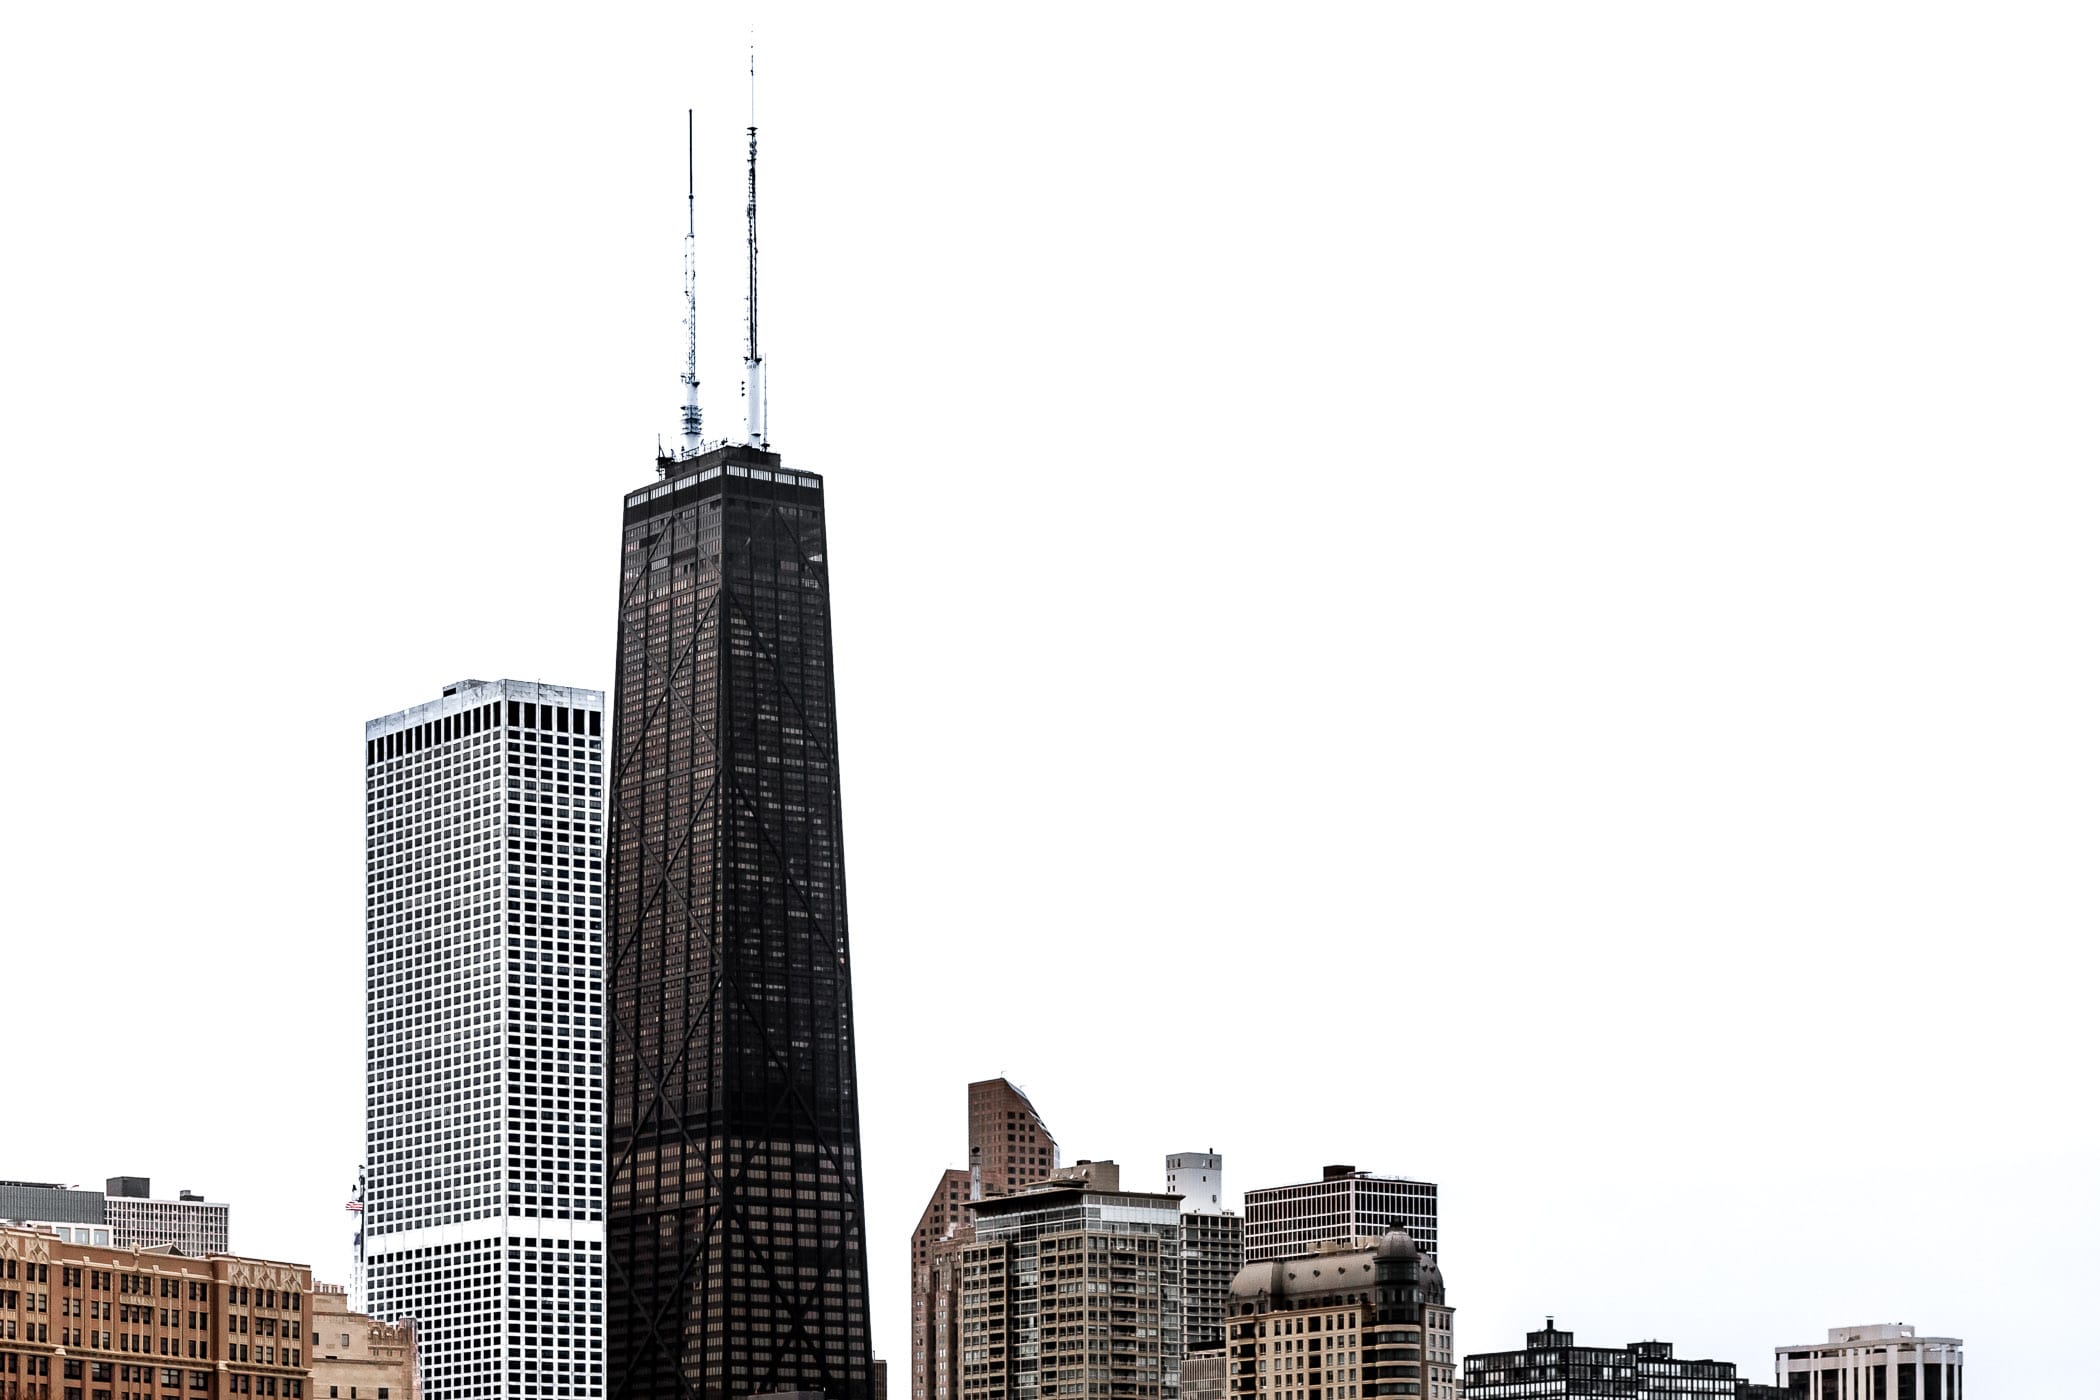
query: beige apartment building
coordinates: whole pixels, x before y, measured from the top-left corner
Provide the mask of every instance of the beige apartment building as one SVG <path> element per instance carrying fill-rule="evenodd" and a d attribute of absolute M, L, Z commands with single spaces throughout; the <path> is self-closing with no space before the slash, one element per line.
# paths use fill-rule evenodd
<path fill-rule="evenodd" d="M 1182 1358 L 1181 1217 L 1179 1196 L 1121 1190 L 1115 1163 L 1083 1163 L 1053 1172 L 1053 1180 L 973 1205 L 972 1240 L 959 1246 L 954 1382 L 961 1400 L 1064 1400 L 1068 1397 L 1104 1397 L 1108 1400 L 1178 1400 Z"/>
<path fill-rule="evenodd" d="M 315 1284 L 310 1304 L 311 1400 L 420 1400 L 417 1371 L 418 1359 L 413 1323 L 387 1324 L 349 1310 L 346 1290 L 337 1285 Z"/>

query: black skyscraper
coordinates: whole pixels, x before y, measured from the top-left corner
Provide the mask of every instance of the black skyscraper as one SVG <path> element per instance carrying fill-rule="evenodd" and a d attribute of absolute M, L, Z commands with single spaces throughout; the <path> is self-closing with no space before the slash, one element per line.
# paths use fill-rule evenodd
<path fill-rule="evenodd" d="M 783 1389 L 822 1390 L 834 1400 L 869 1400 L 871 1362 L 822 481 L 782 467 L 776 453 L 735 445 L 658 464 L 663 481 L 626 497 L 609 831 L 608 1394 L 615 1400 L 715 1399 Z"/>

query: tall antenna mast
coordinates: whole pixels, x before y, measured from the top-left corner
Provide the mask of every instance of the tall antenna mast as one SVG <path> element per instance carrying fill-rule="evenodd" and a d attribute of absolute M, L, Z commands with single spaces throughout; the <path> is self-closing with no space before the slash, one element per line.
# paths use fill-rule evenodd
<path fill-rule="evenodd" d="M 750 50 L 750 124 L 747 128 L 749 147 L 747 174 L 747 347 L 745 388 L 748 444 L 760 448 L 767 448 L 765 375 L 758 337 L 757 206 L 756 178 L 758 148 L 755 115 L 755 41 Z"/>
<path fill-rule="evenodd" d="M 682 380 L 685 390 L 682 427 L 685 453 L 692 456 L 700 451 L 702 442 L 702 413 L 699 401 L 697 367 L 696 247 L 693 160 L 693 113 L 688 110 L 688 232 L 685 239 L 684 289 L 687 306 L 685 324 L 687 339 L 685 370 Z"/>

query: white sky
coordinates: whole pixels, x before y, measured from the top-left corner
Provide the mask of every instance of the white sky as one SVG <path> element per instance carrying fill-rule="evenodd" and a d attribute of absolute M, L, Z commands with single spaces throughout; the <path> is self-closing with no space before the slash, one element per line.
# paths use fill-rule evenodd
<path fill-rule="evenodd" d="M 1438 1179 L 1461 1351 L 1513 1347 L 1549 1310 L 1587 1342 L 1659 1336 L 1766 1377 L 1772 1345 L 1894 1319 L 1967 1338 L 1977 1395 L 2083 1394 L 2100 1234 L 2092 983 L 2095 735 L 2096 18 L 2077 5 L 889 6 L 760 13 L 766 336 L 776 445 L 829 480 L 877 1346 L 905 1394 L 907 1234 L 941 1167 L 963 1163 L 965 1081 L 1004 1071 L 1029 1088 L 1071 1156 L 1116 1156 L 1143 1186 L 1169 1149 L 1217 1147 L 1235 1192 L 1344 1162 Z M 699 108 L 709 430 L 738 421 L 744 11 L 370 5 L 14 7 L 0 23 L 0 443 L 8 772 L 1 1176 L 88 1181 L 127 1171 L 233 1202 L 234 1245 L 344 1275 L 361 1112 L 361 724 L 466 675 L 610 684 L 618 503 L 677 425 L 685 107 Z"/>

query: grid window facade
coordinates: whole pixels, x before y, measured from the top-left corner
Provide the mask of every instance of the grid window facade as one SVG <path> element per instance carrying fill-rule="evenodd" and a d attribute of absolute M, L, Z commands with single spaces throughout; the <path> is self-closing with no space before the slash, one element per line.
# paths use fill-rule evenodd
<path fill-rule="evenodd" d="M 1656 1341 L 1635 1342 L 1624 1348 L 1575 1346 L 1572 1333 L 1553 1329 L 1549 1318 L 1548 1329 L 1528 1334 L 1524 1351 L 1473 1355 L 1465 1358 L 1463 1394 L 1470 1400 L 1533 1400 L 1537 1397 L 1588 1396 L 1622 1396 L 1634 1400 L 1691 1400 L 1695 1397 L 1735 1398 L 1738 1388 L 1734 1363 L 1675 1357 L 1672 1343 Z"/>
<path fill-rule="evenodd" d="M 1251 1190 L 1245 1197 L 1245 1259 L 1253 1262 L 1308 1253 L 1321 1244 L 1343 1239 L 1380 1237 L 1396 1226 L 1404 1229 L 1424 1255 L 1439 1254 L 1436 1184 L 1402 1178 L 1353 1173 L 1307 1183 Z"/>
<path fill-rule="evenodd" d="M 1222 1347 L 1226 1340 L 1226 1320 L 1231 1284 L 1244 1262 L 1244 1223 L 1237 1215 L 1187 1212 L 1182 1215 L 1184 1332 L 1189 1351 Z"/>
<path fill-rule="evenodd" d="M 193 1257 L 228 1252 L 229 1207 L 222 1203 L 109 1196 L 104 1209 L 111 1231 L 109 1242 L 120 1248 L 148 1249 L 172 1246 Z"/>
<path fill-rule="evenodd" d="M 1183 1357 L 1180 1216 L 1176 1203 L 1164 1196 L 1047 1190 L 1000 1198 L 979 1206 L 973 1240 L 957 1247 L 955 1363 L 961 1400 L 1063 1400 L 1067 1397 L 1124 1397 L 1128 1400 L 1177 1400 Z"/>
<path fill-rule="evenodd" d="M 603 1395 L 604 1201 L 603 703 L 599 692 L 504 680 L 460 683 L 432 702 L 367 725 L 367 1126 L 364 1231 L 366 1308 L 384 1321 L 415 1321 L 428 1400 L 592 1400 Z"/>

